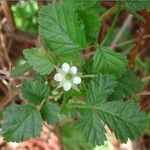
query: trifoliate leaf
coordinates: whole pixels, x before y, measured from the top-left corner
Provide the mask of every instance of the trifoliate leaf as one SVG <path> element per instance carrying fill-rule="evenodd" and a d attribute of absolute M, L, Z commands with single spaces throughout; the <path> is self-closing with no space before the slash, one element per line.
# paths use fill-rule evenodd
<path fill-rule="evenodd" d="M 70 9 L 65 6 L 65 3 L 57 3 L 53 4 L 50 4 L 45 7 L 42 9 L 41 10 L 39 14 L 39 31 L 44 41 L 51 50 L 56 52 L 57 53 L 62 54 L 67 52 L 78 51 L 86 47 L 86 42 L 85 35 L 84 26 L 83 22 L 79 19 L 74 9 Z"/>
<path fill-rule="evenodd" d="M 48 100 L 46 100 L 43 105 L 41 109 L 41 113 L 43 120 L 47 121 L 49 124 L 54 124 L 59 121 L 59 113 L 60 109 L 58 105 L 57 104 L 52 102 Z"/>
<path fill-rule="evenodd" d="M 12 70 L 11 75 L 13 77 L 15 77 L 23 75 L 32 67 L 27 63 L 20 65 L 16 67 L 16 68 Z"/>
<path fill-rule="evenodd" d="M 96 55 L 95 53 L 93 60 L 94 58 L 93 63 L 93 72 L 96 73 L 107 73 L 112 74 L 116 76 L 120 76 L 125 72 L 127 64 L 127 60 L 126 57 L 121 54 L 118 53 L 113 51 L 109 48 L 108 47 L 104 47 L 100 46 L 101 47 L 97 47 L 96 51 Z"/>
<path fill-rule="evenodd" d="M 30 103 L 32 103 L 36 105 L 41 103 L 43 100 L 47 98 L 49 94 L 49 90 L 50 90 L 48 85 L 43 82 L 40 82 L 31 80 L 27 80 L 21 87 L 22 97 L 28 101 Z"/>
<path fill-rule="evenodd" d="M 126 96 L 131 96 L 136 93 L 141 92 L 143 89 L 144 84 L 142 83 L 132 71 L 128 70 L 118 81 L 117 87 L 114 90 L 114 92 L 112 96 L 117 100 L 119 99 L 119 100 Z"/>
<path fill-rule="evenodd" d="M 142 134 L 146 126 L 145 119 L 145 114 L 142 112 L 140 112 L 140 108 L 138 104 L 133 102 L 129 102 L 117 101 L 108 102 L 105 100 L 101 101 L 101 93 L 105 95 L 106 98 L 108 94 L 107 92 L 105 93 L 106 87 L 109 83 L 106 79 L 106 83 L 101 79 L 100 78 L 98 83 L 98 77 L 97 80 L 95 78 L 91 83 L 91 85 L 88 92 L 86 104 L 82 105 L 71 105 L 70 108 L 76 108 L 81 114 L 81 118 L 77 121 L 75 125 L 83 132 L 87 141 L 95 145 L 99 145 L 103 143 L 106 137 L 105 136 L 104 124 L 105 124 L 114 132 L 116 136 L 121 142 L 125 142 L 130 138 L 131 140 L 135 139 Z M 108 87 L 109 94 L 111 94 L 113 90 L 113 82 L 116 84 L 114 81 L 109 81 L 112 83 Z M 105 87 L 105 88 L 102 88 L 102 84 Z M 97 90 L 95 89 L 99 87 L 101 87 Z"/>
<path fill-rule="evenodd" d="M 117 83 L 114 76 L 106 74 L 107 75 L 104 75 L 100 74 L 99 76 L 92 80 L 90 86 L 89 85 L 89 90 L 88 94 L 87 99 L 88 102 L 92 103 L 94 102 L 95 104 L 94 100 L 98 101 L 96 102 L 105 101 L 109 95 L 113 92 L 115 87 L 116 87 Z"/>
<path fill-rule="evenodd" d="M 40 133 L 42 126 L 42 121 L 40 113 L 36 109 L 34 106 L 30 105 L 20 106 L 22 105 L 13 105 L 7 108 L 6 109 L 3 114 L 4 118 L 4 122 L 2 126 L 3 132 L 3 136 L 5 141 L 10 142 L 8 141 L 18 142 L 26 140 L 32 137 L 36 137 L 40 135 Z"/>
<path fill-rule="evenodd" d="M 48 52 L 47 54 L 44 50 L 40 49 L 33 48 L 31 49 L 25 49 L 23 52 L 24 55 L 27 60 L 28 63 L 32 66 L 33 66 L 34 70 L 38 73 L 42 75 L 49 74 L 54 70 L 54 65 L 52 63 L 51 57 L 50 57 Z"/>

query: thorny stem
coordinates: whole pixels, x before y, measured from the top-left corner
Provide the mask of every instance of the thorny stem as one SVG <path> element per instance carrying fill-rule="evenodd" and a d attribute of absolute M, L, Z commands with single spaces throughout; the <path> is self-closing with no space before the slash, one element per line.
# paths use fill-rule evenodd
<path fill-rule="evenodd" d="M 116 6 L 115 6 L 111 8 L 99 17 L 102 23 L 103 22 L 104 22 L 111 16 L 116 12 Z"/>

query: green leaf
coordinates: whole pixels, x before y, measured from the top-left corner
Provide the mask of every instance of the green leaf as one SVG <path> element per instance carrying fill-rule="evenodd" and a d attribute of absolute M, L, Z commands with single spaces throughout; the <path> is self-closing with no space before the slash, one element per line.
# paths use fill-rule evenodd
<path fill-rule="evenodd" d="M 87 101 L 91 103 L 93 103 L 93 99 L 97 101 L 97 102 L 104 101 L 106 100 L 109 95 L 113 92 L 115 87 L 116 87 L 117 83 L 114 76 L 106 74 L 107 75 L 102 75 L 101 73 L 98 77 L 92 80 L 90 85 L 89 87 L 89 91 L 87 97 Z"/>
<path fill-rule="evenodd" d="M 93 63 L 93 72 L 96 73 L 105 73 L 103 74 L 107 73 L 112 74 L 118 77 L 119 76 L 120 76 L 125 72 L 127 64 L 127 60 L 126 57 L 120 54 L 113 51 L 109 48 L 108 47 L 104 47 L 100 46 L 102 47 L 97 47 L 96 52 L 95 56 L 94 54 Z"/>
<path fill-rule="evenodd" d="M 40 104 L 43 100 L 47 98 L 49 94 L 49 90 L 50 90 L 48 85 L 43 82 L 40 82 L 31 80 L 27 80 L 21 87 L 22 97 L 27 100 L 28 100 L 29 103 L 32 103 L 36 105 Z"/>
<path fill-rule="evenodd" d="M 54 124 L 59 121 L 59 116 L 60 110 L 59 106 L 55 103 L 52 102 L 48 100 L 46 100 L 43 105 L 41 109 L 41 113 L 43 120 L 48 122 L 50 124 Z"/>
<path fill-rule="evenodd" d="M 85 30 L 87 39 L 89 43 L 95 42 L 98 36 L 100 28 L 100 22 L 99 17 L 100 9 L 97 4 L 98 4 L 99 0 L 88 1 L 87 3 L 87 1 L 75 0 L 76 10 L 79 15 L 83 21 L 83 22 L 85 26 Z"/>
<path fill-rule="evenodd" d="M 40 133 L 42 126 L 42 121 L 40 113 L 36 109 L 34 106 L 30 105 L 20 106 L 22 105 L 13 105 L 7 108 L 6 109 L 3 114 L 4 116 L 4 120 L 5 120 L 2 126 L 3 132 L 3 136 L 5 141 L 9 142 L 10 141 L 14 142 L 18 142 L 26 140 L 32 137 L 36 137 L 40 135 Z"/>
<path fill-rule="evenodd" d="M 94 9 L 90 8 L 92 9 L 82 9 L 78 10 L 78 13 L 81 18 L 82 18 L 83 22 L 84 22 L 86 35 L 88 42 L 93 43 L 91 42 L 95 42 L 98 36 L 100 28 L 99 12 L 96 9 L 92 8 Z"/>
<path fill-rule="evenodd" d="M 118 100 L 119 98 L 119 100 L 126 96 L 132 96 L 132 95 L 142 91 L 144 87 L 143 87 L 144 85 L 137 77 L 132 71 L 128 70 L 118 81 L 117 87 L 116 87 L 112 96 L 116 99 Z"/>
<path fill-rule="evenodd" d="M 69 105 L 68 107 L 69 109 L 74 108 L 78 110 L 81 114 L 81 118 L 77 121 L 75 125 L 83 132 L 85 137 L 87 141 L 95 145 L 99 145 L 103 144 L 105 139 L 106 139 L 105 135 L 104 124 L 106 124 L 115 134 L 118 139 L 122 142 L 127 142 L 128 138 L 132 140 L 136 139 L 136 138 L 142 134 L 147 125 L 145 121 L 145 114 L 142 112 L 140 112 L 140 108 L 138 104 L 133 102 L 129 102 L 115 101 L 108 102 L 105 100 L 101 100 L 101 97 L 106 97 L 113 92 L 113 90 L 116 84 L 113 79 L 112 81 L 107 80 L 103 81 L 102 77 L 105 79 L 106 75 L 101 75 L 101 78 L 93 79 L 93 81 L 92 81 L 88 92 L 86 104 L 83 105 L 79 104 Z M 110 77 L 107 75 L 108 80 L 111 76 Z M 101 96 L 101 94 L 103 95 L 105 96 Z"/>
<path fill-rule="evenodd" d="M 126 143 L 129 137 L 132 140 L 136 139 L 141 135 L 143 134 L 144 130 L 146 127 L 147 126 L 145 118 L 146 118 L 145 114 L 142 112 L 140 112 L 140 108 L 138 104 L 133 102 L 111 101 L 113 102 L 109 102 L 102 104 L 97 105 L 97 109 L 99 113 L 99 115 L 103 122 L 114 132 L 116 136 L 122 143 Z"/>
<path fill-rule="evenodd" d="M 54 70 L 54 64 L 53 66 L 52 61 L 48 52 L 43 51 L 45 50 L 33 48 L 31 49 L 25 49 L 23 52 L 24 55 L 27 60 L 28 63 L 32 66 L 33 66 L 34 70 L 38 73 L 42 75 L 49 74 Z"/>
<path fill-rule="evenodd" d="M 50 4 L 46 6 L 42 9 L 41 10 L 39 14 L 39 31 L 44 41 L 51 50 L 56 52 L 57 53 L 62 54 L 68 52 L 76 52 L 86 47 L 86 41 L 85 36 L 84 25 L 80 19 L 78 17 L 74 9 L 67 9 L 68 6 L 64 3 L 57 3 L 53 4 Z"/>
<path fill-rule="evenodd" d="M 90 109 L 84 109 L 86 110 L 79 109 L 81 112 L 82 110 L 81 115 L 82 115 L 80 119 L 75 123 L 76 128 L 77 128 L 84 134 L 84 138 L 85 137 L 87 142 L 92 144 L 95 145 L 103 145 L 105 140 L 106 140 L 105 129 L 99 116 L 97 112 L 97 111 Z"/>
<path fill-rule="evenodd" d="M 65 125 L 60 128 L 60 132 L 62 140 L 64 146 L 64 150 L 91 150 L 93 149 L 92 145 L 87 143 L 84 138 L 82 134 L 79 130 L 77 130 L 71 125 Z"/>
<path fill-rule="evenodd" d="M 18 66 L 14 69 L 12 70 L 11 75 L 13 77 L 15 77 L 23 75 L 32 67 L 27 63 L 25 63 L 23 64 Z"/>

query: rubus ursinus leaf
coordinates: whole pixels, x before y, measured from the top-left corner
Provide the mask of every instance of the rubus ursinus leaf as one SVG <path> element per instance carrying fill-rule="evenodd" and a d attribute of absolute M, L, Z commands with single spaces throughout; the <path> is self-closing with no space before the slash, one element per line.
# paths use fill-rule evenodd
<path fill-rule="evenodd" d="M 81 129 L 85 136 L 88 142 L 90 142 L 95 145 L 98 144 L 103 144 L 104 140 L 105 140 L 105 136 L 104 132 L 105 132 L 103 123 L 107 125 L 121 142 L 126 142 L 129 138 L 132 140 L 136 139 L 138 136 L 142 135 L 143 132 L 146 127 L 145 116 L 144 112 L 140 112 L 140 108 L 138 104 L 134 102 L 130 102 L 116 101 L 107 102 L 106 100 L 100 101 L 101 93 L 105 93 L 106 88 L 99 88 L 99 90 L 94 90 L 99 87 L 98 86 L 97 84 L 102 84 L 100 79 L 99 82 L 95 79 L 93 79 L 87 95 L 87 99 L 86 104 L 82 105 L 76 104 L 70 106 L 67 108 L 76 108 L 81 114 L 81 118 L 77 121 L 75 125 L 80 129 Z M 104 83 L 104 87 L 109 83 Z M 113 88 L 110 88 L 110 93 L 111 93 Z"/>
<path fill-rule="evenodd" d="M 48 100 L 46 100 L 43 105 L 41 109 L 41 113 L 43 120 L 48 122 L 48 123 L 53 125 L 54 124 L 59 121 L 59 116 L 60 110 L 59 106 L 55 103 Z"/>
<path fill-rule="evenodd" d="M 32 49 L 25 49 L 23 52 L 24 55 L 27 60 L 28 63 L 32 66 L 33 66 L 34 70 L 38 73 L 42 75 L 49 74 L 54 70 L 54 65 L 52 63 L 51 57 L 50 57 L 48 52 L 47 54 L 44 50 L 35 48 L 30 48 Z"/>
<path fill-rule="evenodd" d="M 41 116 L 39 112 L 34 106 L 30 105 L 25 105 L 23 106 L 14 104 L 14 105 L 11 106 L 7 108 L 6 109 L 3 114 L 4 120 L 4 122 L 2 126 L 3 132 L 3 136 L 5 141 L 10 142 L 8 141 L 18 142 L 26 140 L 32 137 L 36 137 L 40 135 L 40 132 L 42 128 L 42 120 Z"/>
<path fill-rule="evenodd" d="M 23 73 L 25 73 L 32 67 L 27 63 L 17 66 L 16 67 L 16 68 L 12 70 L 11 75 L 13 77 L 15 77 L 20 76 L 25 74 Z"/>
<path fill-rule="evenodd" d="M 98 48 L 97 46 L 96 52 L 93 59 L 93 72 L 96 73 L 105 73 L 103 74 L 107 73 L 112 74 L 118 77 L 119 76 L 120 76 L 125 72 L 127 65 L 127 61 L 126 57 L 121 54 L 118 53 L 113 51 L 108 47 L 99 46 Z"/>
<path fill-rule="evenodd" d="M 86 40 L 85 35 L 84 26 L 83 22 L 79 19 L 77 14 L 76 14 L 74 9 L 70 9 L 65 6 L 67 4 L 63 3 L 53 3 L 55 4 L 50 4 L 46 6 L 42 9 L 41 10 L 39 14 L 39 32 L 41 35 L 43 39 L 43 41 L 47 43 L 47 47 L 48 47 L 53 51 L 60 54 L 68 52 L 76 51 L 76 52 L 86 47 Z"/>
<path fill-rule="evenodd" d="M 21 87 L 22 97 L 28 101 L 30 103 L 32 103 L 36 105 L 40 104 L 43 100 L 47 98 L 49 94 L 49 90 L 50 90 L 48 85 L 43 82 L 35 81 L 31 80 L 27 80 L 26 83 L 25 81 Z"/>

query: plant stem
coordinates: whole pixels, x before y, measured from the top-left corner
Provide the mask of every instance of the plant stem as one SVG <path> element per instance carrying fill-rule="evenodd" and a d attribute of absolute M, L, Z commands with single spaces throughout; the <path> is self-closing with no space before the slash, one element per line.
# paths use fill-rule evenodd
<path fill-rule="evenodd" d="M 41 103 L 41 104 L 37 106 L 37 109 L 40 111 L 46 99 L 44 99 Z"/>
<path fill-rule="evenodd" d="M 114 6 L 100 16 L 101 23 L 102 22 L 104 22 L 111 16 L 116 12 L 116 6 Z"/>
<path fill-rule="evenodd" d="M 80 77 L 85 78 L 93 78 L 97 76 L 94 74 L 90 74 L 92 75 L 83 75 Z"/>

